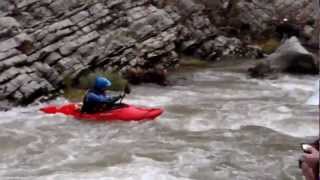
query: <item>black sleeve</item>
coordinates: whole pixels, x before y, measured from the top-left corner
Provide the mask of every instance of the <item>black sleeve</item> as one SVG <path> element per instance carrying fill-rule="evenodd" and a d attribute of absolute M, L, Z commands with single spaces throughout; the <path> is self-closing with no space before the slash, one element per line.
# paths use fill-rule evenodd
<path fill-rule="evenodd" d="M 109 105 L 112 105 L 117 102 L 117 101 L 121 99 L 121 96 L 120 95 L 118 96 L 111 97 L 111 100 L 105 104 Z"/>

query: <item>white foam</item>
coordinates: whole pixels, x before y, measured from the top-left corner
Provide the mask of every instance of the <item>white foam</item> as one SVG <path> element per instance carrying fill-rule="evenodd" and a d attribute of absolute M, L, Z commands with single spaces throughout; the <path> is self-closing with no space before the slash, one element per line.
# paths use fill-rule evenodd
<path fill-rule="evenodd" d="M 107 167 L 103 169 L 97 169 L 97 171 L 79 172 L 75 173 L 67 172 L 63 174 L 59 173 L 45 177 L 38 178 L 38 180 L 54 180 L 58 179 L 79 180 L 121 180 L 148 180 L 152 179 L 163 180 L 190 180 L 192 179 L 181 177 L 177 177 L 171 174 L 170 170 L 171 171 L 168 163 L 163 163 L 152 160 L 148 158 L 133 156 L 133 161 L 127 164 L 122 164 L 117 166 Z"/>
<path fill-rule="evenodd" d="M 313 95 L 307 100 L 306 104 L 309 105 L 319 105 L 319 99 L 320 101 L 319 95 L 320 83 L 319 85 L 320 80 L 316 80 L 316 81 L 313 91 Z"/>
<path fill-rule="evenodd" d="M 301 110 L 304 99 L 311 93 L 313 80 L 303 77 L 299 79 L 295 77 L 286 76 L 278 80 L 247 80 L 245 74 L 213 72 L 198 73 L 194 78 L 198 81 L 184 86 L 173 86 L 169 88 L 163 88 L 144 86 L 139 87 L 136 92 L 127 97 L 124 102 L 140 106 L 155 107 L 168 107 L 162 115 L 152 122 L 132 123 L 109 123 L 97 125 L 78 121 L 73 121 L 63 115 L 49 115 L 41 113 L 38 109 L 47 104 L 62 104 L 67 102 L 63 98 L 44 104 L 35 105 L 24 108 L 15 108 L 1 114 L 0 121 L 1 127 L 8 126 L 21 135 L 36 137 L 34 141 L 26 146 L 27 150 L 37 150 L 48 147 L 47 153 L 32 156 L 21 146 L 19 152 L 13 152 L 13 161 L 6 165 L 0 164 L 6 170 L 0 170 L 2 176 L 8 172 L 12 174 L 24 172 L 36 175 L 40 172 L 41 177 L 32 177 L 32 180 L 80 179 L 105 180 L 147 180 L 151 179 L 168 180 L 190 180 L 193 175 L 202 168 L 206 168 L 213 162 L 207 157 L 211 154 L 204 150 L 193 148 L 185 148 L 189 145 L 198 145 L 178 137 L 162 135 L 163 131 L 169 134 L 181 131 L 188 133 L 209 131 L 215 129 L 227 129 L 225 134 L 226 138 L 234 136 L 228 129 L 238 129 L 242 127 L 251 125 L 267 127 L 286 135 L 302 137 L 318 134 L 317 118 Z M 139 147 L 134 150 L 128 149 L 129 160 L 121 163 L 103 167 L 94 167 L 87 171 L 83 170 L 73 169 L 71 165 L 84 164 L 88 161 L 92 162 L 99 161 L 94 158 L 102 158 L 99 154 L 106 147 L 116 145 L 134 145 L 141 142 L 141 137 L 146 137 L 146 143 L 158 144 L 174 148 L 173 161 L 159 161 L 149 158 L 134 155 L 137 151 L 141 153 Z M 24 169 L 19 169 L 19 163 L 24 160 L 30 160 Z M 96 149 L 100 150 L 92 159 L 86 156 Z M 43 165 L 38 161 L 47 157 L 51 161 Z M 218 81 L 218 86 L 203 84 L 212 81 Z M 70 139 L 64 139 L 60 134 L 66 133 Z M 219 86 L 224 79 L 226 83 Z M 221 148 L 232 148 L 227 145 Z M 41 174 L 48 171 L 52 173 L 46 174 Z"/>

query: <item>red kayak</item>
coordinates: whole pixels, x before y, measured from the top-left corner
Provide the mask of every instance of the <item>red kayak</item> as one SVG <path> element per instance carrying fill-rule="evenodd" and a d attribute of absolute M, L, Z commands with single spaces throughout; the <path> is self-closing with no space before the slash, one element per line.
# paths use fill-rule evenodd
<path fill-rule="evenodd" d="M 96 113 L 94 114 L 90 114 L 80 113 L 80 108 L 78 104 L 71 103 L 61 106 L 55 106 L 53 105 L 45 107 L 40 109 L 42 112 L 50 114 L 61 113 L 67 115 L 72 116 L 77 119 L 82 119 L 100 121 L 110 121 L 115 120 L 130 121 L 151 120 L 155 119 L 158 116 L 162 114 L 163 110 L 158 108 L 147 108 L 137 107 L 132 105 L 128 105 L 124 104 L 124 105 L 115 109 L 109 110 L 105 112 Z"/>

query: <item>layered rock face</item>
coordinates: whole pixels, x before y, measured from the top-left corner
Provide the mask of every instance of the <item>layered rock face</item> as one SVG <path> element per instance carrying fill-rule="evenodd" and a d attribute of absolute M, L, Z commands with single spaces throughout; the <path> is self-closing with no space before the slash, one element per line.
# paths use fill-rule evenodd
<path fill-rule="evenodd" d="M 312 19 L 315 14 L 313 14 L 314 8 L 312 2 L 309 0 L 254 0 L 250 1 L 242 0 L 238 2 L 241 15 L 240 17 L 241 21 L 251 24 L 253 28 L 257 30 L 257 31 L 261 31 L 267 29 L 270 21 L 278 20 L 282 20 L 283 18 L 287 18 L 292 21 L 298 23 L 304 23 L 309 20 Z"/>
<path fill-rule="evenodd" d="M 312 19 L 316 19 L 317 15 L 315 8 L 317 5 L 310 0 L 226 0 L 222 1 L 214 0 L 195 0 L 198 2 L 206 5 L 208 14 L 210 14 L 211 19 L 218 27 L 218 29 L 222 29 L 226 31 L 230 31 L 240 36 L 244 36 L 248 31 L 251 35 L 260 37 L 262 33 L 266 31 L 270 33 L 269 29 L 273 29 L 275 25 L 279 24 L 284 18 L 286 18 L 295 25 L 300 26 L 299 28 L 303 29 L 305 24 Z M 254 34 L 251 32 L 256 32 Z"/>
<path fill-rule="evenodd" d="M 81 73 L 99 68 L 106 70 L 119 72 L 125 75 L 150 77 L 154 75 L 158 79 L 162 80 L 167 69 L 176 67 L 179 62 L 178 53 L 184 53 L 200 57 L 209 60 L 215 60 L 222 56 L 228 55 L 237 56 L 255 56 L 259 54 L 259 50 L 247 46 L 238 39 L 228 36 L 216 27 L 208 15 L 208 8 L 198 0 L 67 0 L 1 0 L 0 5 L 0 104 L 7 103 L 23 104 L 31 102 L 38 97 L 60 89 L 65 78 L 71 79 L 77 79 Z M 229 14 L 220 15 L 221 20 Z M 223 8 L 224 4 L 216 3 Z M 135 79 L 151 79 L 139 77 Z"/>
<path fill-rule="evenodd" d="M 1 13 L 0 22 L 0 100 L 21 103 L 28 103 L 37 97 L 59 89 L 66 77 L 75 78 L 85 70 L 99 68 L 124 72 L 129 68 L 141 68 L 145 70 L 161 68 L 165 69 L 175 65 L 178 61 L 174 42 L 177 36 L 176 22 L 167 12 L 154 6 L 147 0 L 117 0 L 103 1 L 73 0 L 69 1 L 59 0 L 55 1 L 49 0 L 34 0 L 14 1 L 2 1 L 0 5 Z"/>
<path fill-rule="evenodd" d="M 160 2 L 149 0 L 54 0 L 5 0 L 0 2 L 0 98 L 0 102 L 28 103 L 38 97 L 59 89 L 63 84 L 64 78 L 75 79 L 84 71 L 99 68 L 111 71 L 117 71 L 123 73 L 131 72 L 148 76 L 154 72 L 164 72 L 169 68 L 175 67 L 178 63 L 178 51 L 190 52 L 212 60 L 219 55 L 227 54 L 231 51 L 237 52 L 242 46 L 241 42 L 232 43 L 234 40 L 221 37 L 217 39 L 217 32 L 215 27 L 204 13 L 204 6 L 195 3 L 191 0 L 180 0 L 171 6 L 158 4 Z M 223 49 L 228 49 L 229 44 L 232 44 L 228 51 L 223 53 Z"/>
<path fill-rule="evenodd" d="M 255 57 L 259 56 L 259 49 L 252 47 L 248 46 L 244 43 L 238 39 L 231 36 L 222 31 L 217 29 L 215 24 L 210 19 L 208 8 L 205 3 L 198 0 L 153 0 L 153 2 L 157 7 L 165 9 L 168 13 L 174 17 L 178 15 L 180 18 L 177 25 L 177 37 L 176 44 L 179 51 L 190 55 L 199 57 L 203 59 L 210 60 L 216 60 L 223 56 L 251 57 Z M 209 1 L 214 4 L 220 4 L 216 1 Z M 226 18 L 223 14 L 222 18 Z"/>

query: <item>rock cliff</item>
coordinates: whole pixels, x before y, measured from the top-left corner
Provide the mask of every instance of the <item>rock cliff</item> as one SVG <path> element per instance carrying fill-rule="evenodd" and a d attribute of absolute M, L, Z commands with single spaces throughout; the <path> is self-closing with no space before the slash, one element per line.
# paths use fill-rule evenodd
<path fill-rule="evenodd" d="M 123 74 L 135 72 L 141 72 L 146 76 L 153 72 L 162 72 L 175 67 L 179 64 L 179 52 L 201 57 L 208 60 L 215 60 L 224 55 L 249 56 L 254 56 L 258 54 L 256 49 L 248 47 L 238 39 L 231 37 L 226 37 L 224 32 L 218 30 L 215 24 L 210 18 L 206 5 L 202 2 L 190 0 L 70 0 L 1 0 L 0 5 L 0 104 L 26 104 L 38 97 L 58 90 L 63 86 L 64 78 L 75 79 L 85 71 L 99 69 L 119 72 Z"/>

